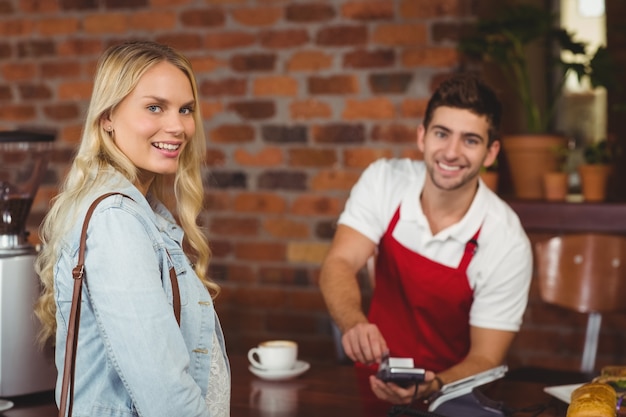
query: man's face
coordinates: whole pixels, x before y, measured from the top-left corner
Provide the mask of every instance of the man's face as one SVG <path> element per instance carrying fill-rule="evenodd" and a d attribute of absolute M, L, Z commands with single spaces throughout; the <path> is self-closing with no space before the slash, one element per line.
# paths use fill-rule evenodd
<path fill-rule="evenodd" d="M 427 131 L 422 125 L 418 129 L 418 148 L 423 152 L 430 182 L 437 188 L 441 190 L 455 190 L 467 187 L 475 187 L 478 175 L 482 166 L 488 166 L 493 163 L 499 150 L 499 142 L 495 142 L 488 148 L 488 134 L 489 124 L 485 116 L 479 116 L 467 110 L 449 107 L 440 107 L 435 110 L 430 124 Z"/>

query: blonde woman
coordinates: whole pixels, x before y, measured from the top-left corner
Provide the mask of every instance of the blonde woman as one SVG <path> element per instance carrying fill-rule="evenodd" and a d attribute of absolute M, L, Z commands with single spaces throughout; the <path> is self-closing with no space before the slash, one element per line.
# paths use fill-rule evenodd
<path fill-rule="evenodd" d="M 100 195 L 110 192 L 121 192 L 103 200 L 94 211 L 87 232 L 85 262 L 86 278 L 83 289 L 73 408 L 73 416 L 165 416 L 228 416 L 230 405 L 230 373 L 222 331 L 212 302 L 219 288 L 206 276 L 210 253 L 206 238 L 195 221 L 202 208 L 203 189 L 201 174 L 205 145 L 196 84 L 190 64 L 184 56 L 169 47 L 149 42 L 130 42 L 109 48 L 100 59 L 79 150 L 63 185 L 42 225 L 41 234 L 43 248 L 36 266 L 45 289 L 35 310 L 43 325 L 43 338 L 56 336 L 56 362 L 59 373 L 56 398 L 59 405 L 63 364 L 73 286 L 72 269 L 76 264 L 80 230 L 88 206 Z M 175 318 L 169 267 L 175 268 L 182 306 L 180 328 Z M 162 202 L 168 177 L 174 177 L 177 222 Z M 193 264 L 186 255 L 183 247 L 193 254 Z"/>

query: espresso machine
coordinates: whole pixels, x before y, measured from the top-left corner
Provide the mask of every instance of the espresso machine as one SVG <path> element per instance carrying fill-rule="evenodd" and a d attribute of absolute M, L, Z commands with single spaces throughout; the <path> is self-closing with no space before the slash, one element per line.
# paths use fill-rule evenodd
<path fill-rule="evenodd" d="M 0 131 L 0 397 L 9 397 L 25 395 L 54 389 L 56 377 L 53 348 L 51 344 L 41 347 L 37 339 L 40 325 L 34 314 L 34 305 L 41 291 L 39 279 L 33 267 L 38 250 L 28 241 L 26 224 L 34 197 L 46 171 L 54 135 L 50 134 L 21 131 Z"/>

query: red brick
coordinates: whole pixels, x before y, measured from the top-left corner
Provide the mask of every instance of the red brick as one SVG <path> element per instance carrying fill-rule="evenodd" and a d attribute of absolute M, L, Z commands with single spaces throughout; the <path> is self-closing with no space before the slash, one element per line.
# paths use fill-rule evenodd
<path fill-rule="evenodd" d="M 408 46 L 425 45 L 427 42 L 427 29 L 425 24 L 382 24 L 375 28 L 372 36 L 372 40 L 377 43 L 385 45 L 398 46 Z"/>
<path fill-rule="evenodd" d="M 417 139 L 416 128 L 413 126 L 409 126 L 397 124 L 391 124 L 389 125 L 376 125 L 372 131 L 372 139 L 376 141 L 380 141 L 388 143 L 416 143 Z"/>
<path fill-rule="evenodd" d="M 311 132 L 315 142 L 320 143 L 348 143 L 352 144 L 357 143 L 363 143 L 365 140 L 365 130 L 363 125 L 359 124 L 354 125 L 350 124 L 330 124 L 326 125 L 316 125 L 311 128 Z"/>
<path fill-rule="evenodd" d="M 251 7 L 249 8 L 233 9 L 232 14 L 234 20 L 241 24 L 254 27 L 269 26 L 276 24 L 283 16 L 283 9 L 276 7 Z"/>
<path fill-rule="evenodd" d="M 0 26 L 0 37 L 26 36 L 31 34 L 34 32 L 35 22 L 29 19 L 23 19 L 19 20 L 4 20 Z"/>
<path fill-rule="evenodd" d="M 0 85 L 0 100 L 5 101 L 7 101 L 13 99 L 13 95 L 11 87 L 6 85 Z M 5 130 L 1 128 L 0 128 L 0 130 Z"/>
<path fill-rule="evenodd" d="M 244 95 L 247 90 L 247 80 L 243 78 L 229 78 L 225 79 L 214 80 L 214 79 L 203 81 L 199 87 L 200 93 L 211 97 L 229 95 L 237 96 Z"/>
<path fill-rule="evenodd" d="M 369 147 L 365 148 L 354 148 L 343 150 L 343 157 L 345 168 L 358 168 L 362 169 L 367 167 L 371 163 L 380 158 L 390 158 L 394 155 L 391 150 L 387 148 L 374 148 Z"/>
<path fill-rule="evenodd" d="M 312 94 L 354 94 L 359 92 L 359 83 L 358 78 L 354 75 L 336 75 L 327 77 L 317 76 L 313 76 L 308 79 L 308 92 Z"/>
<path fill-rule="evenodd" d="M 283 289 L 278 288 L 258 287 L 242 287 L 237 290 L 235 296 L 236 302 L 247 309 L 250 308 L 276 308 L 284 305 L 288 296 L 288 292 Z"/>
<path fill-rule="evenodd" d="M 352 172 L 344 170 L 329 170 L 325 171 L 318 171 L 313 177 L 311 181 L 311 190 L 318 191 L 338 190 L 342 191 L 346 191 L 350 190 L 360 176 L 360 172 Z M 343 203 L 337 203 L 338 207 L 343 207 Z M 325 213 L 329 215 L 333 213 Z"/>
<path fill-rule="evenodd" d="M 52 94 L 51 90 L 47 85 L 41 84 L 24 84 L 17 86 L 20 93 L 20 97 L 24 100 L 43 99 L 47 99 L 51 98 Z"/>
<path fill-rule="evenodd" d="M 189 4 L 195 3 L 195 0 L 150 0 L 150 4 L 154 7 L 159 6 L 165 6 L 169 7 L 176 6 L 191 5 Z"/>
<path fill-rule="evenodd" d="M 309 311 L 326 312 L 326 305 L 321 293 L 321 292 L 315 289 L 304 289 L 300 290 L 293 290 L 290 295 L 289 300 L 289 307 L 294 310 Z"/>
<path fill-rule="evenodd" d="M 95 14 L 87 14 L 82 17 L 82 23 L 83 31 L 87 34 L 121 34 L 129 31 L 128 19 L 128 15 L 124 13 L 104 13 L 100 12 Z"/>
<path fill-rule="evenodd" d="M 291 311 L 290 314 L 270 314 L 268 322 L 268 330 L 274 332 L 297 335 L 300 334 L 308 336 L 317 332 L 319 327 L 318 325 L 317 318 L 309 315 L 295 314 Z"/>
<path fill-rule="evenodd" d="M 13 105 L 4 105 L 0 106 L 0 120 L 21 121 L 29 121 L 34 119 L 36 115 L 35 108 L 30 105 L 19 105 L 15 104 Z"/>
<path fill-rule="evenodd" d="M 47 118 L 57 121 L 62 121 L 76 119 L 81 113 L 79 109 L 75 103 L 54 103 L 53 105 L 49 105 L 44 107 L 44 113 Z"/>
<path fill-rule="evenodd" d="M 58 132 L 57 138 L 57 142 L 63 142 L 74 145 L 78 144 L 80 141 L 83 127 L 82 123 L 78 123 L 71 125 L 64 125 Z M 63 159 L 66 161 L 71 159 L 71 157 Z"/>
<path fill-rule="evenodd" d="M 212 56 L 206 55 L 200 56 L 194 56 L 188 57 L 196 74 L 205 73 L 211 72 L 226 66 L 226 64 L 224 61 Z"/>
<path fill-rule="evenodd" d="M 250 101 L 234 102 L 229 105 L 228 108 L 236 112 L 241 117 L 245 119 L 254 120 L 265 119 L 273 117 L 276 112 L 276 107 L 274 101 L 264 100 L 259 100 L 257 101 Z"/>
<path fill-rule="evenodd" d="M 259 77 L 253 81 L 253 92 L 255 96 L 295 96 L 298 92 L 298 83 L 296 79 L 286 76 L 275 75 L 271 76 Z"/>
<path fill-rule="evenodd" d="M 93 81 L 67 81 L 59 84 L 58 89 L 57 97 L 61 100 L 73 100 L 82 99 L 87 100 L 90 98 L 93 86 Z"/>
<path fill-rule="evenodd" d="M 226 156 L 223 150 L 219 149 L 211 148 L 207 150 L 205 158 L 206 164 L 210 167 L 220 167 L 225 165 L 226 160 Z"/>
<path fill-rule="evenodd" d="M 6 82 L 25 80 L 29 81 L 37 78 L 37 67 L 35 63 L 9 62 L 8 63 L 0 64 L 0 73 Z"/>
<path fill-rule="evenodd" d="M 234 151 L 233 158 L 234 162 L 242 166 L 273 167 L 283 165 L 283 154 L 281 148 L 271 147 L 266 147 L 255 153 L 251 152 L 246 149 L 239 148 Z"/>
<path fill-rule="evenodd" d="M 287 20 L 292 22 L 305 23 L 326 21 L 335 17 L 335 11 L 330 4 L 320 4 L 313 2 L 307 2 L 309 3 L 295 4 L 288 4 L 285 12 Z"/>
<path fill-rule="evenodd" d="M 401 115 L 404 117 L 411 117 L 420 118 L 424 116 L 428 102 L 428 99 L 424 98 L 425 99 L 406 99 L 402 102 L 401 107 Z"/>
<path fill-rule="evenodd" d="M 257 37 L 252 33 L 231 31 L 227 32 L 211 33 L 205 36 L 204 41 L 204 46 L 210 50 L 213 49 L 231 49 L 247 47 L 253 45 L 257 42 Z"/>
<path fill-rule="evenodd" d="M 347 3 L 342 6 L 342 15 L 347 18 L 351 19 L 368 21 L 377 20 L 391 20 L 394 16 L 394 12 L 395 2 L 390 0 L 379 1 L 373 0 L 375 1 L 352 1 Z"/>
<path fill-rule="evenodd" d="M 337 162 L 337 157 L 335 149 L 294 148 L 288 150 L 289 160 L 289 166 L 300 167 L 327 167 L 335 165 Z"/>
<path fill-rule="evenodd" d="M 284 261 L 286 252 L 284 243 L 263 241 L 261 242 L 237 242 L 235 245 L 235 256 L 239 259 L 261 262 Z"/>
<path fill-rule="evenodd" d="M 291 102 L 290 109 L 291 118 L 295 120 L 302 119 L 327 118 L 331 117 L 332 113 L 332 109 L 328 103 L 316 100 L 310 99 L 308 100 Z"/>
<path fill-rule="evenodd" d="M 174 29 L 176 26 L 176 17 L 173 12 L 159 11 L 148 11 L 144 12 L 134 12 L 129 17 L 130 26 L 136 30 L 149 30 L 162 31 Z"/>
<path fill-rule="evenodd" d="M 394 65 L 395 61 L 395 54 L 393 50 L 389 49 L 380 49 L 372 51 L 366 50 L 358 50 L 346 53 L 343 58 L 343 68 L 370 68 L 389 67 Z"/>
<path fill-rule="evenodd" d="M 259 268 L 259 281 L 263 283 L 274 284 L 287 284 L 291 285 L 296 284 L 306 284 L 310 282 L 308 271 L 302 268 L 286 267 L 264 266 Z"/>
<path fill-rule="evenodd" d="M 45 40 L 31 40 L 20 42 L 18 42 L 17 47 L 18 55 L 19 57 L 38 58 L 48 56 L 52 56 L 56 55 L 56 44 L 51 40 L 47 39 Z"/>
<path fill-rule="evenodd" d="M 239 124 L 235 125 L 229 125 L 225 124 L 217 127 L 209 132 L 210 141 L 216 143 L 231 143 L 238 144 L 252 142 L 255 136 L 254 128 L 252 126 Z"/>
<path fill-rule="evenodd" d="M 309 36 L 307 31 L 302 29 L 287 29 L 285 30 L 280 30 L 268 31 L 261 34 L 260 39 L 263 46 L 267 48 L 292 48 L 301 46 L 309 42 Z"/>
<path fill-rule="evenodd" d="M 407 67 L 450 67 L 456 65 L 459 61 L 459 54 L 456 48 L 444 47 L 430 48 L 426 47 L 426 48 L 413 49 L 404 51 L 402 57 L 402 64 Z"/>
<path fill-rule="evenodd" d="M 234 207 L 236 211 L 243 212 L 274 213 L 284 213 L 286 209 L 286 203 L 284 199 L 277 195 L 272 193 L 245 193 L 237 195 L 234 199 Z"/>
<path fill-rule="evenodd" d="M 238 71 L 270 71 L 274 70 L 276 59 L 277 58 L 275 54 L 260 53 L 253 53 L 251 54 L 245 54 L 233 55 L 230 60 L 230 64 L 233 70 Z"/>
<path fill-rule="evenodd" d="M 234 247 L 233 242 L 229 239 L 227 242 L 226 240 L 212 239 L 210 248 L 211 246 L 212 255 L 214 259 L 223 258 L 232 256 Z"/>
<path fill-rule="evenodd" d="M 433 1 L 401 0 L 399 8 L 400 17 L 407 19 L 424 19 L 437 17 L 454 16 L 459 16 L 464 9 L 463 3 L 469 3 L 464 0 L 443 0 Z"/>
<path fill-rule="evenodd" d="M 288 71 L 316 71 L 331 68 L 333 61 L 333 56 L 320 50 L 310 50 L 306 51 L 298 51 L 293 54 L 286 64 Z"/>
<path fill-rule="evenodd" d="M 263 228 L 271 237 L 290 239 L 302 239 L 310 237 L 310 232 L 309 227 L 306 223 L 295 221 L 280 217 L 282 218 L 274 218 L 266 219 L 263 224 Z"/>
<path fill-rule="evenodd" d="M 76 59 L 75 57 L 92 55 L 95 57 L 101 54 L 104 48 L 102 40 L 96 39 L 84 39 L 73 38 L 58 42 L 57 47 L 58 54 L 61 56 L 67 56 Z"/>
<path fill-rule="evenodd" d="M 224 11 L 217 8 L 211 9 L 192 9 L 183 11 L 180 15 L 180 19 L 184 27 L 199 28 L 203 28 L 208 27 L 208 28 L 224 26 L 226 18 Z"/>
<path fill-rule="evenodd" d="M 213 216 L 211 219 L 210 230 L 209 228 L 211 234 L 222 235 L 227 237 L 234 236 L 257 236 L 260 228 L 260 222 L 258 218 L 250 217 L 246 218 L 238 217 L 229 217 Z"/>
<path fill-rule="evenodd" d="M 59 11 L 59 6 L 58 1 L 32 0 L 20 0 L 18 3 L 21 11 L 27 13 L 51 13 Z"/>
<path fill-rule="evenodd" d="M 199 49 L 202 47 L 202 40 L 199 34 L 191 33 L 181 33 L 175 32 L 167 34 L 158 36 L 156 39 L 157 42 L 169 45 L 182 51 L 191 51 Z"/>
<path fill-rule="evenodd" d="M 308 195 L 304 194 L 297 197 L 294 201 L 290 209 L 290 213 L 298 215 L 309 216 L 338 216 L 343 207 L 336 198 L 326 197 L 328 196 Z"/>
<path fill-rule="evenodd" d="M 368 36 L 367 28 L 364 26 L 354 26 L 343 25 L 339 26 L 325 27 L 318 31 L 315 42 L 319 45 L 326 46 L 353 46 L 366 44 Z"/>
<path fill-rule="evenodd" d="M 212 211 L 218 211 L 231 210 L 232 206 L 232 197 L 229 192 L 221 192 L 217 190 L 211 190 L 210 192 L 206 193 L 205 198 L 206 198 L 205 205 L 207 210 Z"/>
<path fill-rule="evenodd" d="M 350 100 L 346 100 L 345 107 L 341 117 L 346 120 L 375 119 L 392 119 L 395 115 L 394 105 L 388 98 L 376 98 L 362 101 Z"/>
<path fill-rule="evenodd" d="M 222 101 L 201 101 L 200 105 L 201 109 L 201 112 L 203 119 L 208 120 L 212 119 L 215 115 L 221 113 L 224 109 Z"/>
<path fill-rule="evenodd" d="M 78 62 L 74 61 L 62 60 L 64 61 L 55 61 L 45 62 L 41 63 L 41 67 L 40 71 L 43 78 L 47 80 L 57 78 L 75 78 L 79 76 L 81 72 L 81 67 Z"/>
<path fill-rule="evenodd" d="M 78 31 L 80 22 L 77 18 L 50 18 L 46 19 L 43 19 L 37 22 L 37 30 L 40 34 L 48 36 L 73 34 Z"/>

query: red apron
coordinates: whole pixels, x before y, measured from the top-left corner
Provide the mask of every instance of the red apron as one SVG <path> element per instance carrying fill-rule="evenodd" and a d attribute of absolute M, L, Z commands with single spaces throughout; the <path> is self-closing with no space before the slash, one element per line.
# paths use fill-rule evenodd
<path fill-rule="evenodd" d="M 391 356 L 414 358 L 415 366 L 438 372 L 448 368 L 459 362 L 467 355 L 470 346 L 469 323 L 469 314 L 473 299 L 473 291 L 470 287 L 466 273 L 467 268 L 475 252 L 480 228 L 466 245 L 465 252 L 457 268 L 451 268 L 428 259 L 404 247 L 392 237 L 392 233 L 399 219 L 400 208 L 398 207 L 379 245 L 379 250 L 376 262 L 376 283 L 368 317 L 371 322 L 377 325 L 388 345 Z"/>

